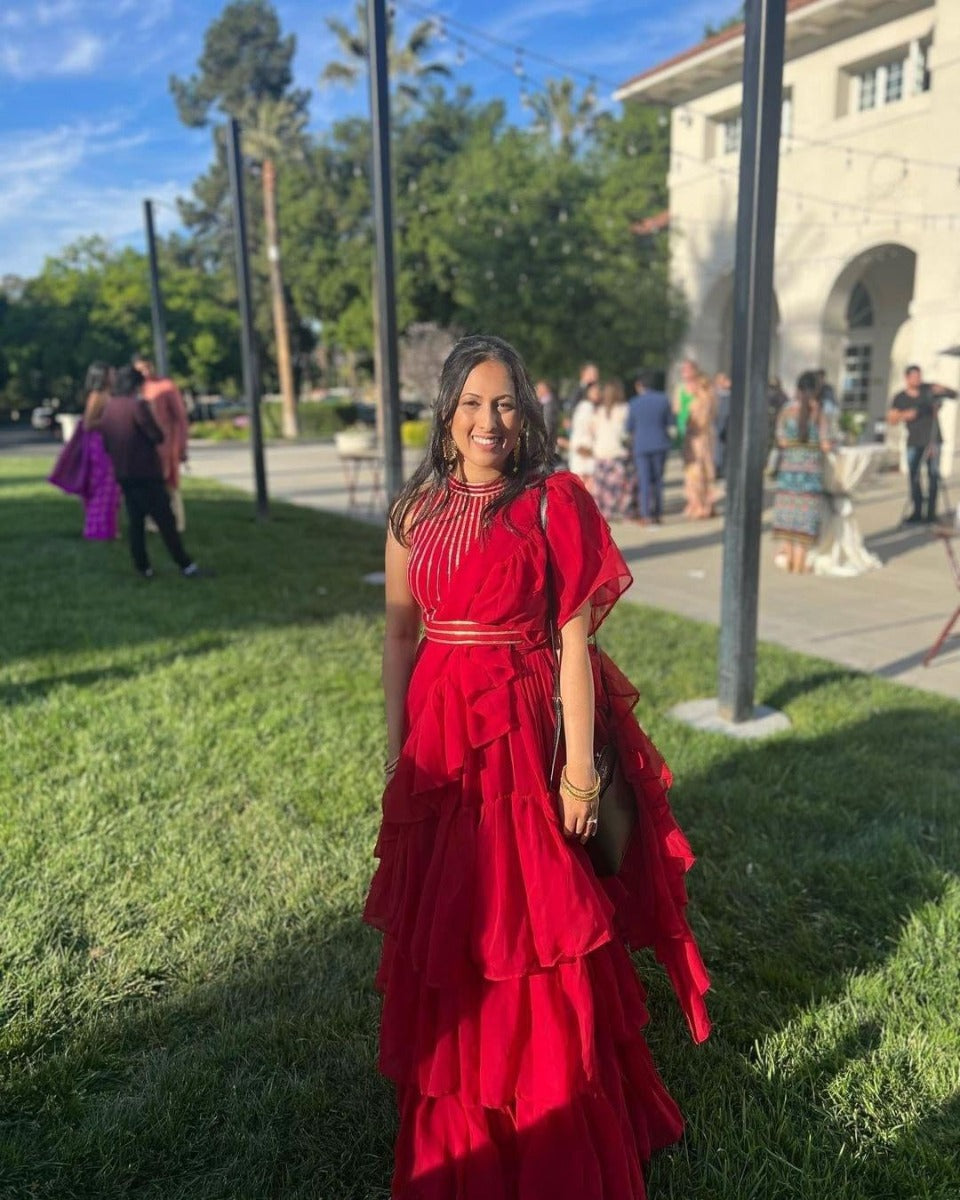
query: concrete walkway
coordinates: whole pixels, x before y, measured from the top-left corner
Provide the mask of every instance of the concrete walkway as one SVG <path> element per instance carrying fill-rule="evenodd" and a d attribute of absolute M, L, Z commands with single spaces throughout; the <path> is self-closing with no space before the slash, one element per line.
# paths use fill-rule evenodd
<path fill-rule="evenodd" d="M 858 496 L 857 517 L 869 548 L 884 561 L 884 568 L 852 579 L 788 575 L 772 566 L 773 548 L 769 535 L 770 511 L 766 511 L 759 602 L 759 638 L 953 698 L 960 698 L 960 627 L 928 668 L 921 666 L 923 656 L 960 600 L 952 580 L 942 545 L 934 541 L 927 527 L 899 527 L 906 491 L 904 478 L 892 472 L 879 477 Z M 703 621 L 718 623 L 723 535 L 721 519 L 692 523 L 683 519 L 679 464 L 674 454 L 668 467 L 667 516 L 663 526 L 646 528 L 627 523 L 614 525 L 614 533 L 635 577 L 629 599 Z M 273 498 L 383 523 L 383 511 L 349 510 L 343 468 L 331 443 L 271 444 L 267 450 L 268 489 Z M 253 490 L 250 448 L 245 444 L 191 443 L 192 473 L 249 491 Z M 369 468 L 365 467 L 357 497 L 365 501 L 369 486 Z M 960 499 L 960 485 L 952 488 L 954 504 Z"/>

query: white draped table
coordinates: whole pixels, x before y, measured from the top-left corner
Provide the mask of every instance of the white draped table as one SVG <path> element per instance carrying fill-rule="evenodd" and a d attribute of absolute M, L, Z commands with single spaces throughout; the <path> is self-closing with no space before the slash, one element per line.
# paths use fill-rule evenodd
<path fill-rule="evenodd" d="M 824 478 L 825 507 L 821 538 L 808 557 L 814 574 L 830 576 L 855 576 L 883 565 L 880 559 L 866 548 L 856 519 L 854 496 L 883 464 L 887 448 L 879 443 L 843 447 L 826 455 Z"/>

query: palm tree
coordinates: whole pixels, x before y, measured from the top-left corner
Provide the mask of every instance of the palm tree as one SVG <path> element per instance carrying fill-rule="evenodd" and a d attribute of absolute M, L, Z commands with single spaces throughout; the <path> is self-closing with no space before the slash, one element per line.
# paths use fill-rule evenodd
<path fill-rule="evenodd" d="M 429 19 L 418 23 L 411 32 L 404 45 L 398 47 L 394 35 L 394 19 L 388 15 L 388 31 L 387 50 L 389 76 L 394 80 L 400 97 L 411 104 L 420 100 L 422 84 L 431 79 L 450 76 L 451 72 L 445 65 L 437 62 L 425 62 L 424 57 L 437 33 L 435 23 Z M 368 68 L 369 53 L 367 23 L 367 7 L 364 0 L 357 0 L 355 7 L 355 28 L 351 29 L 345 22 L 335 18 L 326 18 L 327 26 L 337 39 L 344 57 L 341 61 L 334 60 L 327 64 L 320 76 L 320 82 L 352 86 Z"/>
<path fill-rule="evenodd" d="M 306 123 L 306 114 L 290 99 L 263 97 L 254 104 L 242 122 L 244 155 L 259 164 L 262 184 L 267 257 L 281 397 L 282 433 L 284 438 L 297 438 L 298 420 L 291 359 L 286 305 L 281 266 L 276 198 L 276 162 L 282 156 L 290 157 L 300 152 Z"/>
<path fill-rule="evenodd" d="M 546 91 L 529 94 L 524 99 L 524 103 L 534 114 L 533 129 L 537 132 L 542 133 L 568 157 L 572 157 L 575 152 L 577 143 L 581 135 L 589 132 L 594 123 L 597 97 L 594 87 L 590 84 L 578 98 L 575 84 L 569 77 L 561 80 L 548 79 Z"/>
<path fill-rule="evenodd" d="M 394 35 L 394 18 L 388 13 L 387 54 L 389 79 L 395 83 L 401 108 L 417 103 L 421 96 L 422 84 L 432 79 L 450 76 L 450 69 L 440 63 L 423 61 L 436 34 L 436 26 L 432 20 L 424 20 L 414 27 L 403 46 L 398 47 Z M 344 57 L 341 61 L 334 60 L 327 64 L 320 76 L 320 82 L 352 86 L 360 76 L 369 71 L 369 51 L 366 0 L 356 0 L 354 16 L 355 29 L 335 18 L 326 18 L 327 26 L 337 39 Z M 377 306 L 373 302 L 372 310 L 375 371 L 380 372 L 381 357 L 380 334 Z M 376 259 L 371 262 L 371 301 L 376 294 Z M 383 414 L 378 403 L 377 414 L 378 433 L 382 434 Z"/>

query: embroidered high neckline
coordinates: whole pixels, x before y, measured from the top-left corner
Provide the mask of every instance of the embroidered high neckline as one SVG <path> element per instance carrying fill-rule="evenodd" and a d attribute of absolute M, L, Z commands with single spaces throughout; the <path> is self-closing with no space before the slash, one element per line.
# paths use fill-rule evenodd
<path fill-rule="evenodd" d="M 497 494 L 505 488 L 506 481 L 502 477 L 485 484 L 473 484 L 462 482 L 451 476 L 449 482 L 451 491 L 456 494 L 476 496 L 492 496 Z"/>

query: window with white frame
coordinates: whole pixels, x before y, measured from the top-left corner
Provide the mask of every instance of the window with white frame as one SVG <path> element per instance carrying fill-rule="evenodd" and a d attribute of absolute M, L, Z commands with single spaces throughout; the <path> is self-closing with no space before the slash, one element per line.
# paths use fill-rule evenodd
<path fill-rule="evenodd" d="M 739 152 L 742 138 L 742 114 L 739 112 L 715 118 L 716 136 L 714 153 L 731 154 Z M 792 89 L 786 89 L 783 94 L 781 114 L 781 137 L 787 138 L 792 134 L 793 118 Z"/>
<path fill-rule="evenodd" d="M 852 68 L 851 73 L 854 90 L 854 109 L 861 112 L 870 110 L 900 101 L 906 97 L 930 90 L 930 77 L 927 61 L 930 44 L 929 39 L 917 39 L 885 60 L 860 69 Z"/>
<path fill-rule="evenodd" d="M 878 68 L 874 68 L 866 72 L 860 74 L 858 78 L 858 110 L 862 111 L 874 108 L 876 104 L 877 90 L 877 74 Z"/>
<path fill-rule="evenodd" d="M 721 153 L 726 154 L 736 153 L 740 149 L 742 130 L 742 115 L 737 115 L 723 120 L 720 127 L 721 137 Z"/>
<path fill-rule="evenodd" d="M 900 60 L 887 64 L 885 84 L 885 103 L 889 104 L 899 100 L 903 97 L 904 69 L 905 63 Z"/>
<path fill-rule="evenodd" d="M 844 410 L 865 411 L 869 408 L 872 347 L 869 343 L 847 344 L 844 353 L 844 365 L 841 395 L 841 403 Z"/>

